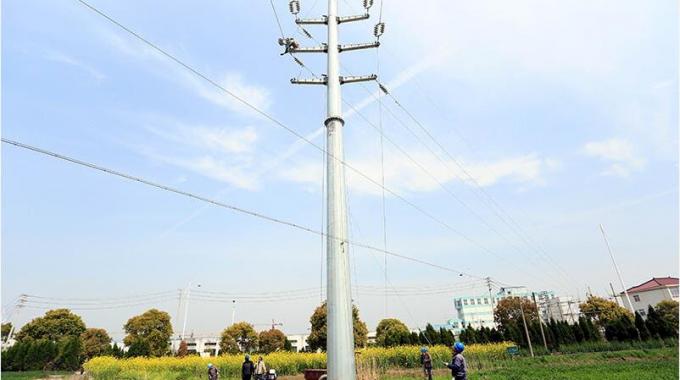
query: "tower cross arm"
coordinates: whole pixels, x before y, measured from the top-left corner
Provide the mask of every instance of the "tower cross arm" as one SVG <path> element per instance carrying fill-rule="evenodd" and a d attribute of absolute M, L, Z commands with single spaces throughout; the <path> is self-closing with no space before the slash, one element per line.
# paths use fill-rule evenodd
<path fill-rule="evenodd" d="M 376 48 L 380 46 L 380 42 L 378 41 L 374 41 L 376 42 L 368 43 L 350 44 L 340 45 L 338 46 L 338 50 L 339 52 L 348 51 L 358 50 L 372 48 Z"/>
<path fill-rule="evenodd" d="M 338 17 L 337 20 L 338 24 L 349 22 L 360 21 L 369 19 L 370 15 L 368 13 L 360 15 L 342 16 Z"/>

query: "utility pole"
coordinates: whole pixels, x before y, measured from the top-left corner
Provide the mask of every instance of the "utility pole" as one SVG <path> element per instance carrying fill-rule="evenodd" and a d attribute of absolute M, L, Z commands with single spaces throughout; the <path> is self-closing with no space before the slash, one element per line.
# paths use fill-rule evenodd
<path fill-rule="evenodd" d="M 543 322 L 540 316 L 540 310 L 537 303 L 535 294 L 536 293 L 532 292 L 532 297 L 535 305 L 537 309 L 537 312 L 540 330 L 545 350 L 548 351 L 547 343 L 546 340 L 543 328 Z"/>
<path fill-rule="evenodd" d="M 236 308 L 236 299 L 232 300 L 232 312 L 231 325 L 233 325 L 235 324 Z"/>
<path fill-rule="evenodd" d="M 612 297 L 613 297 L 616 304 L 620 306 L 618 299 L 616 296 L 616 293 L 611 282 L 610 281 L 609 285 L 612 292 Z"/>
<path fill-rule="evenodd" d="M 528 329 L 524 312 L 522 302 L 523 298 L 519 297 L 518 298 L 520 305 L 520 307 L 523 323 L 528 345 L 532 359 L 534 356 L 534 354 L 532 345 L 531 340 Z"/>
<path fill-rule="evenodd" d="M 369 19 L 368 9 L 373 5 L 373 0 L 364 0 L 365 14 L 353 16 L 338 17 L 338 0 L 328 0 L 327 16 L 315 19 L 303 19 L 297 18 L 300 8 L 299 1 L 294 0 L 289 3 L 290 12 L 296 15 L 296 25 L 327 25 L 327 43 L 319 47 L 302 47 L 292 38 L 281 38 L 278 43 L 286 48 L 285 53 L 327 53 L 327 73 L 322 78 L 308 79 L 291 79 L 292 84 L 326 85 L 327 91 L 327 116 L 324 123 L 326 127 L 327 165 L 327 269 L 327 364 L 329 380 L 356 380 L 349 254 L 344 173 L 343 130 L 345 122 L 342 117 L 341 84 L 377 80 L 377 75 L 359 76 L 340 76 L 339 52 L 379 47 L 379 41 L 371 43 L 340 45 L 338 41 L 338 24 Z"/>
<path fill-rule="evenodd" d="M 635 311 L 628 294 L 627 289 L 622 278 L 620 271 L 617 264 L 615 260 L 607 238 L 602 224 L 599 225 L 604 240 L 606 245 L 612 261 L 619 280 L 622 287 L 628 303 L 630 310 L 634 316 Z"/>

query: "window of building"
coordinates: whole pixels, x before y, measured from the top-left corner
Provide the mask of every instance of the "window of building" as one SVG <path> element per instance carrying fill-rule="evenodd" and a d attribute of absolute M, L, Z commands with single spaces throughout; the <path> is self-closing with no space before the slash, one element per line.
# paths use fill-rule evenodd
<path fill-rule="evenodd" d="M 633 297 L 635 302 L 640 302 L 640 296 L 638 295 L 634 295 L 634 297 Z"/>
<path fill-rule="evenodd" d="M 484 304 L 488 304 L 489 303 L 489 299 L 488 298 L 484 298 Z"/>
<path fill-rule="evenodd" d="M 672 297 L 677 298 L 679 297 L 679 288 L 677 287 L 675 287 L 670 289 Z"/>
<path fill-rule="evenodd" d="M 482 304 L 482 301 L 479 297 L 477 300 L 477 304 L 480 305 Z"/>
<path fill-rule="evenodd" d="M 638 312 L 642 317 L 646 316 L 646 313 L 644 309 L 639 309 Z"/>
<path fill-rule="evenodd" d="M 464 305 L 468 305 L 468 300 L 466 299 L 464 299 L 463 302 Z"/>
<path fill-rule="evenodd" d="M 474 299 L 470 299 L 470 303 L 471 305 L 475 305 L 475 300 Z"/>

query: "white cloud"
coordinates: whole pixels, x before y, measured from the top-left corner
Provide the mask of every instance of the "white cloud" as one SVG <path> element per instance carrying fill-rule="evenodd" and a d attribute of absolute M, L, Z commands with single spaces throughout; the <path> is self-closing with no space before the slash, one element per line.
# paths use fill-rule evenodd
<path fill-rule="evenodd" d="M 212 156 L 203 156 L 192 158 L 177 158 L 160 156 L 156 156 L 156 158 L 179 167 L 189 170 L 209 178 L 228 183 L 236 187 L 247 190 L 255 190 L 258 186 L 257 180 L 250 172 L 249 168 L 242 166 L 236 166 L 227 159 L 220 160 Z"/>
<path fill-rule="evenodd" d="M 91 76 L 98 82 L 100 82 L 106 79 L 106 75 L 103 74 L 99 71 L 90 65 L 85 63 L 84 62 L 73 57 L 60 52 L 55 51 L 51 51 L 46 54 L 45 58 L 51 61 L 60 63 L 68 65 L 75 67 L 84 71 Z"/>
<path fill-rule="evenodd" d="M 438 183 L 445 184 L 455 181 L 464 182 L 472 187 L 473 183 L 453 161 L 440 161 L 428 153 L 418 152 L 411 152 L 410 156 L 431 174 L 428 174 L 404 156 L 393 157 L 386 160 L 384 170 L 386 187 L 400 194 L 407 192 L 430 192 L 442 189 Z M 481 186 L 486 187 L 505 181 L 520 184 L 543 184 L 542 172 L 554 168 L 555 160 L 539 158 L 535 153 L 522 156 L 507 158 L 492 162 L 462 163 L 466 170 L 476 181 Z M 303 163 L 280 171 L 279 176 L 283 179 L 304 184 L 318 184 L 322 174 L 322 169 L 318 163 Z M 382 195 L 381 189 L 376 185 L 354 171 L 346 168 L 347 185 L 354 194 Z M 375 159 L 348 160 L 349 165 L 376 181 L 380 177 L 380 166 Z"/>
<path fill-rule="evenodd" d="M 138 41 L 127 38 L 123 38 L 116 34 L 102 29 L 99 34 L 116 50 L 122 54 L 130 56 L 139 61 L 150 61 L 153 65 L 153 72 L 165 76 L 170 80 L 177 81 L 183 86 L 191 90 L 198 96 L 214 104 L 232 111 L 254 117 L 258 113 L 232 96 L 185 69 L 152 48 Z M 262 86 L 247 83 L 241 74 L 234 72 L 228 72 L 217 74 L 205 70 L 197 69 L 217 84 L 243 100 L 262 110 L 268 109 L 271 104 L 271 98 L 269 90 Z M 178 58 L 192 66 L 191 61 L 180 57 Z M 171 48 L 162 48 L 174 55 Z"/>
<path fill-rule="evenodd" d="M 632 172 L 641 170 L 645 164 L 645 160 L 637 156 L 633 147 L 630 141 L 614 138 L 598 142 L 589 142 L 584 145 L 584 153 L 589 156 L 598 158 L 609 165 L 602 173 L 602 175 L 625 177 L 629 177 Z"/>
<path fill-rule="evenodd" d="M 214 127 L 191 125 L 187 125 L 176 123 L 171 127 L 167 127 L 147 126 L 147 130 L 165 139 L 175 142 L 196 147 L 202 150 L 208 150 L 218 152 L 239 154 L 248 153 L 252 151 L 258 136 L 255 130 L 252 126 L 248 126 L 242 129 L 238 129 L 222 127 Z"/>

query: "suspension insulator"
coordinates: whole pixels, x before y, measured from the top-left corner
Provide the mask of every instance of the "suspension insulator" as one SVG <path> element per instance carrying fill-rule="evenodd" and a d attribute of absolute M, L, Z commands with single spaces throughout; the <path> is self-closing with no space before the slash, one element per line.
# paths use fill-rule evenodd
<path fill-rule="evenodd" d="M 289 9 L 292 14 L 297 15 L 300 11 L 300 4 L 298 0 L 291 0 L 289 4 Z"/>
<path fill-rule="evenodd" d="M 383 35 L 383 34 L 385 30 L 385 23 L 381 22 L 374 26 L 374 35 L 377 39 L 378 38 Z"/>
<path fill-rule="evenodd" d="M 363 0 L 363 5 L 365 9 L 368 9 L 372 7 L 374 3 L 374 0 Z"/>

